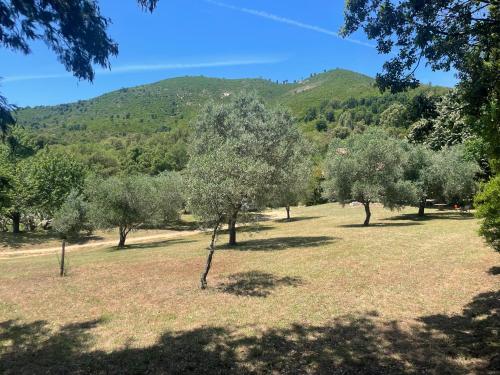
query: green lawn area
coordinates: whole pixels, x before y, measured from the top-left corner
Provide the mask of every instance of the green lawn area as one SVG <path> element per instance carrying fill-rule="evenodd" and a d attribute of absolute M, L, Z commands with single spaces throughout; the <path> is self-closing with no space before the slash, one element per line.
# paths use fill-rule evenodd
<path fill-rule="evenodd" d="M 364 209 L 328 204 L 292 209 L 293 222 L 270 219 L 250 228 L 239 228 L 239 246 L 233 249 L 225 248 L 226 236 L 221 236 L 208 279 L 209 290 L 198 290 L 198 280 L 205 262 L 209 234 L 199 234 L 145 244 L 133 245 L 122 251 L 111 247 L 76 251 L 68 254 L 68 277 L 58 278 L 58 258 L 53 254 L 0 260 L 0 374 L 65 373 L 121 374 L 126 373 L 272 374 L 427 373 L 441 374 L 494 373 L 500 369 L 499 321 L 500 281 L 499 255 L 485 245 L 477 234 L 478 222 L 472 215 L 455 212 L 428 210 L 426 220 L 416 219 L 414 207 L 394 213 L 374 206 L 371 227 L 360 227 L 364 217 Z"/>

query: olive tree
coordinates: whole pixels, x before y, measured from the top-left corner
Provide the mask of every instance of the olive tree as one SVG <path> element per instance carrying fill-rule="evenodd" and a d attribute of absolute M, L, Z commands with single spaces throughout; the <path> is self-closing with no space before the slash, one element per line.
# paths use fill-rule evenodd
<path fill-rule="evenodd" d="M 240 212 L 240 218 L 244 221 L 251 206 L 260 204 L 262 189 L 258 181 L 263 182 L 269 171 L 266 165 L 249 157 L 238 158 L 234 150 L 226 146 L 218 149 L 211 153 L 204 155 L 193 155 L 188 165 L 186 187 L 188 197 L 188 208 L 200 221 L 204 227 L 211 229 L 211 240 L 206 265 L 200 279 L 200 286 L 203 290 L 207 284 L 206 280 L 211 264 L 219 231 L 224 223 L 229 220 L 230 239 L 235 242 L 234 232 L 231 232 L 235 208 Z"/>
<path fill-rule="evenodd" d="M 310 186 L 310 182 L 312 177 L 313 167 L 312 161 L 310 156 L 311 152 L 304 140 L 296 144 L 292 156 L 282 165 L 281 174 L 282 172 L 281 183 L 275 190 L 275 196 L 272 200 L 272 206 L 277 207 L 285 207 L 287 220 L 291 220 L 291 206 L 297 205 L 301 202 L 307 200 L 307 196 Z"/>
<path fill-rule="evenodd" d="M 236 245 L 236 223 L 249 219 L 248 212 L 262 207 L 275 197 L 277 189 L 281 186 L 286 172 L 283 167 L 289 164 L 295 153 L 294 147 L 300 136 L 289 113 L 282 109 L 268 109 L 254 94 L 239 94 L 228 104 L 209 103 L 198 119 L 194 127 L 189 161 L 186 172 L 186 188 L 188 199 L 188 207 L 204 226 L 211 228 L 212 234 L 206 266 L 201 276 L 200 285 L 202 289 L 207 286 L 206 278 L 210 268 L 218 234 L 224 223 L 228 223 L 229 245 Z"/>
<path fill-rule="evenodd" d="M 415 197 L 416 201 L 415 202 L 418 206 L 418 216 L 424 216 L 426 202 L 427 198 L 439 196 L 442 189 L 440 181 L 433 180 L 434 176 L 433 162 L 434 160 L 432 151 L 425 146 L 420 144 L 414 145 L 408 143 L 404 145 L 408 158 L 405 168 L 404 176 L 406 180 L 410 181 L 414 184 L 416 193 Z"/>
<path fill-rule="evenodd" d="M 88 221 L 87 214 L 87 205 L 82 196 L 77 190 L 72 190 L 63 204 L 55 214 L 52 225 L 55 231 L 59 234 L 62 239 L 62 243 L 60 265 L 60 277 L 64 276 L 66 272 L 65 265 L 65 251 L 66 239 L 76 237 L 83 231 L 90 232 L 92 229 Z"/>
<path fill-rule="evenodd" d="M 440 198 L 449 202 L 455 202 L 460 203 L 465 201 L 470 202 L 477 189 L 477 183 L 475 179 L 476 174 L 480 172 L 480 169 L 476 162 L 466 159 L 463 145 L 458 145 L 451 147 L 442 149 L 434 155 L 434 160 L 432 164 L 432 170 L 429 174 L 434 176 L 434 181 L 440 177 L 442 182 L 442 189 Z"/>
<path fill-rule="evenodd" d="M 259 208 L 275 196 L 275 192 L 282 184 L 287 174 L 285 166 L 289 165 L 296 152 L 295 146 L 300 139 L 300 135 L 289 112 L 281 108 L 269 109 L 253 94 L 238 94 L 229 104 L 208 104 L 195 124 L 191 142 L 191 159 L 187 168 L 187 174 L 191 179 L 200 178 L 194 171 L 199 170 L 196 166 L 200 157 L 225 153 L 219 157 L 231 158 L 225 162 L 233 164 L 232 170 L 228 169 L 228 178 L 232 178 L 227 195 L 225 218 L 228 224 L 230 245 L 236 245 L 236 224 L 241 218 L 240 214 L 249 208 Z M 247 170 L 240 170 L 239 164 L 249 165 Z M 217 164 L 209 166 L 217 169 Z M 191 195 L 197 193 L 192 190 Z"/>
<path fill-rule="evenodd" d="M 400 141 L 391 138 L 382 131 L 373 129 L 361 134 L 352 135 L 344 141 L 336 140 L 330 145 L 325 165 L 325 192 L 328 198 L 335 199 L 344 204 L 353 200 L 358 201 L 364 205 L 366 216 L 364 223 L 365 227 L 369 225 L 371 216 L 370 206 L 371 202 L 379 202 L 390 209 L 395 209 L 414 200 L 415 190 L 412 184 L 404 179 L 404 165 L 407 159 Z"/>
<path fill-rule="evenodd" d="M 464 147 L 460 145 L 444 148 L 439 151 L 432 151 L 425 147 L 420 145 L 409 146 L 408 154 L 409 160 L 405 168 L 406 178 L 413 182 L 416 188 L 419 207 L 418 215 L 423 217 L 425 210 L 426 198 L 432 198 L 445 202 L 470 203 L 475 192 L 477 184 L 475 178 L 480 171 L 479 165 L 475 162 L 466 158 Z"/>
<path fill-rule="evenodd" d="M 156 210 L 156 219 L 157 225 L 165 225 L 174 220 L 179 219 L 179 213 L 185 204 L 184 191 L 184 183 L 181 175 L 177 172 L 163 172 L 161 175 L 155 176 L 152 180 L 154 194 L 153 201 L 155 202 Z"/>
<path fill-rule="evenodd" d="M 76 190 L 72 190 L 65 201 L 54 216 L 52 225 L 54 230 L 64 239 L 76 237 L 83 231 L 90 232 L 92 228 L 88 220 L 88 208 L 83 196 Z"/>
<path fill-rule="evenodd" d="M 97 228 L 106 229 L 119 228 L 119 238 L 118 247 L 123 249 L 127 236 L 130 232 L 146 225 L 157 225 L 169 219 L 174 219 L 178 217 L 178 209 L 183 204 L 180 200 L 180 194 L 173 194 L 169 197 L 165 195 L 163 187 L 165 176 L 155 177 L 138 175 L 132 176 L 111 177 L 105 180 L 94 180 L 89 183 L 86 193 L 89 200 L 89 214 L 92 224 Z"/>

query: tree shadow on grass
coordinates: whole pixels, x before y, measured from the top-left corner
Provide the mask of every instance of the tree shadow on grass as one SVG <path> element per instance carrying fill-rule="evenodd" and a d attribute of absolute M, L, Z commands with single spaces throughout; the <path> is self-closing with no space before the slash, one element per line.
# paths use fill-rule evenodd
<path fill-rule="evenodd" d="M 500 273 L 500 267 L 498 266 L 494 266 L 492 267 L 488 270 L 488 274 L 493 275 L 499 275 Z"/>
<path fill-rule="evenodd" d="M 278 219 L 273 220 L 276 222 L 283 223 L 287 223 L 303 221 L 318 219 L 322 217 L 323 216 L 301 216 L 293 217 L 293 216 L 289 219 L 286 218 Z"/>
<path fill-rule="evenodd" d="M 302 279 L 298 277 L 278 277 L 272 274 L 258 271 L 249 271 L 251 272 L 246 272 L 229 275 L 228 282 L 221 283 L 216 287 L 220 291 L 238 296 L 263 297 L 265 298 L 271 294 L 271 291 L 279 287 L 287 286 L 296 287 L 302 285 Z"/>
<path fill-rule="evenodd" d="M 488 359 L 487 373 L 500 373 L 500 291 L 488 292 L 477 295 L 472 302 L 465 306 L 461 315 L 457 315 L 451 316 L 439 314 L 420 318 L 425 324 L 427 330 L 441 333 L 445 335 L 450 346 L 450 354 L 457 356 L 464 356 L 468 358 L 479 358 Z"/>
<path fill-rule="evenodd" d="M 229 327 L 207 326 L 184 331 L 164 332 L 154 345 L 142 348 L 125 347 L 111 352 L 92 350 L 93 338 L 91 330 L 101 321 L 91 321 L 67 325 L 58 330 L 50 330 L 47 322 L 24 323 L 17 321 L 8 321 L 0 324 L 0 374 L 76 373 L 81 374 L 219 374 L 234 373 L 246 375 L 271 373 L 288 374 L 446 374 L 495 373 L 499 371 L 498 340 L 499 320 L 498 310 L 499 292 L 481 293 L 466 306 L 461 314 L 424 316 L 420 321 L 409 325 L 382 319 L 375 311 L 338 317 L 323 325 L 294 324 L 281 328 L 258 329 L 254 327 Z"/>
<path fill-rule="evenodd" d="M 258 239 L 249 240 L 238 242 L 237 246 L 231 246 L 227 244 L 218 247 L 218 249 L 224 250 L 225 249 L 235 249 L 245 251 L 272 251 L 285 250 L 295 248 L 317 247 L 330 244 L 340 239 L 336 237 L 324 236 L 292 236 L 288 237 L 281 237 Z"/>
<path fill-rule="evenodd" d="M 439 219 L 442 220 L 467 220 L 474 219 L 474 214 L 464 212 L 464 213 L 453 211 L 448 212 L 437 212 L 427 213 L 423 216 L 418 216 L 418 214 L 403 214 L 383 219 L 384 220 L 395 221 L 399 220 L 422 221 L 427 221 Z"/>
<path fill-rule="evenodd" d="M 197 241 L 185 239 L 166 239 L 168 240 L 163 240 L 152 242 L 147 242 L 127 245 L 123 248 L 114 247 L 107 250 L 109 252 L 123 252 L 121 251 L 144 249 L 144 250 L 157 248 L 177 244 L 184 244 L 196 242 Z"/>
<path fill-rule="evenodd" d="M 363 225 L 358 223 L 354 224 L 346 224 L 340 225 L 337 227 L 348 228 L 373 228 L 394 227 L 403 227 L 410 226 L 421 225 L 420 223 L 416 222 L 405 222 L 403 223 L 372 223 L 368 226 Z"/>

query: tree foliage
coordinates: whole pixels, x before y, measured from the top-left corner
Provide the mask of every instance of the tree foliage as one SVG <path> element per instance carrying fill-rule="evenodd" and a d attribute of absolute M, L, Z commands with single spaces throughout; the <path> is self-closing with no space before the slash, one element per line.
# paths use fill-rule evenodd
<path fill-rule="evenodd" d="M 380 118 L 380 125 L 389 128 L 405 128 L 407 125 L 407 111 L 406 107 L 402 104 L 398 103 L 395 103 L 390 106 L 383 112 L 381 113 Z"/>
<path fill-rule="evenodd" d="M 227 104 L 208 104 L 197 121 L 193 130 L 190 153 L 191 157 L 187 169 L 187 175 L 190 182 L 190 208 L 203 219 L 211 221 L 221 213 L 228 222 L 231 234 L 230 243 L 235 244 L 235 227 L 238 216 L 252 208 L 257 208 L 268 202 L 273 193 L 280 187 L 287 171 L 285 167 L 294 156 L 296 152 L 295 146 L 300 139 L 300 135 L 289 112 L 280 108 L 270 110 L 253 94 L 240 94 Z M 218 185 L 219 192 L 214 192 L 215 196 L 226 197 L 222 206 L 213 207 L 196 193 L 197 189 L 206 190 L 203 184 L 211 185 L 207 178 L 216 173 L 224 174 L 225 182 Z M 214 198 L 214 202 L 220 201 Z"/>
<path fill-rule="evenodd" d="M 52 228 L 64 239 L 73 238 L 78 236 L 82 231 L 90 232 L 92 228 L 88 220 L 88 213 L 87 215 L 88 208 L 83 196 L 76 190 L 72 190 L 60 208 L 56 212 L 53 219 Z"/>
<path fill-rule="evenodd" d="M 454 90 L 444 96 L 435 103 L 435 111 L 422 117 L 412 125 L 408 138 L 412 142 L 425 144 L 434 150 L 439 150 L 445 147 L 461 144 L 473 136 L 472 132 L 467 123 L 465 116 L 456 108 L 460 107 L 461 101 L 457 91 Z"/>
<path fill-rule="evenodd" d="M 476 212 L 476 216 L 483 219 L 480 230 L 480 232 L 496 251 L 500 251 L 500 176 L 497 175 L 488 182 L 483 184 L 479 193 L 475 198 L 475 203 L 478 207 Z"/>
<path fill-rule="evenodd" d="M 25 188 L 29 190 L 30 198 L 33 205 L 42 213 L 46 216 L 52 216 L 57 209 L 62 205 L 72 190 L 82 191 L 86 172 L 83 166 L 68 153 L 51 152 L 47 150 L 37 154 L 32 158 L 24 159 L 22 163 L 27 170 L 28 176 Z"/>
<path fill-rule="evenodd" d="M 13 231 L 18 233 L 21 220 L 27 221 L 29 227 L 33 227 L 35 219 L 41 220 L 51 218 L 55 212 L 59 209 L 69 194 L 73 189 L 82 190 L 86 172 L 83 166 L 79 163 L 69 154 L 45 150 L 31 157 L 19 158 L 12 152 L 3 148 L 3 156 L 0 161 L 2 165 L 1 171 L 7 182 L 5 193 L 7 199 L 1 211 L 13 222 Z"/>
<path fill-rule="evenodd" d="M 405 166 L 405 178 L 413 183 L 416 189 L 416 202 L 419 206 L 419 216 L 424 215 L 424 211 L 427 198 L 431 198 L 440 202 L 462 204 L 460 205 L 471 205 L 472 197 L 476 190 L 476 177 L 480 169 L 475 161 L 468 160 L 463 145 L 447 147 L 439 151 L 435 152 L 424 146 L 420 145 L 406 145 L 408 160 Z"/>
<path fill-rule="evenodd" d="M 362 134 L 353 135 L 345 140 L 332 142 L 325 163 L 325 193 L 330 199 L 334 199 L 344 204 L 354 200 L 360 202 L 365 206 L 366 216 L 364 225 L 369 225 L 370 217 L 370 203 L 379 202 L 390 209 L 394 209 L 413 201 L 415 192 L 412 184 L 404 179 L 404 168 L 407 158 L 400 141 L 391 138 L 384 132 L 372 129 Z"/>
<path fill-rule="evenodd" d="M 285 207 L 287 216 L 287 220 L 291 220 L 290 211 L 290 207 L 297 205 L 301 202 L 307 202 L 307 195 L 310 191 L 310 183 L 312 178 L 313 167 L 313 163 L 311 158 L 312 150 L 310 145 L 302 139 L 289 147 L 293 148 L 293 152 L 290 157 L 286 158 L 280 168 L 282 172 L 279 185 L 275 189 L 274 195 L 271 199 L 271 205 L 277 207 Z"/>
<path fill-rule="evenodd" d="M 174 220 L 178 218 L 178 210 L 182 207 L 181 194 L 177 191 L 170 191 L 170 189 L 181 189 L 174 179 L 177 177 L 172 176 L 172 181 L 168 176 L 152 177 L 139 175 L 114 176 L 104 180 L 94 179 L 90 181 L 86 190 L 86 195 L 89 202 L 89 215 L 91 223 L 95 228 L 106 229 L 119 228 L 119 240 L 118 247 L 123 248 L 128 234 L 133 230 L 149 225 L 157 225 L 169 220 Z M 168 194 L 165 193 L 168 188 Z"/>
<path fill-rule="evenodd" d="M 62 1 L 58 0 L 30 1 L 22 1 L 8 0 L 0 2 L 0 47 L 27 54 L 31 53 L 30 43 L 37 40 L 43 41 L 55 54 L 58 60 L 77 78 L 92 81 L 95 75 L 93 65 L 99 65 L 105 68 L 110 68 L 110 57 L 117 55 L 119 45 L 108 36 L 107 29 L 111 21 L 102 15 L 97 0 Z M 5 132 L 10 125 L 14 124 L 14 119 L 10 113 L 12 109 L 4 97 L 0 96 L 0 130 Z M 157 0 L 138 0 L 139 4 L 150 11 L 155 8 Z"/>
<path fill-rule="evenodd" d="M 188 198 L 188 207 L 205 225 L 212 228 L 212 239 L 205 269 L 201 277 L 201 288 L 206 287 L 206 277 L 209 271 L 215 247 L 215 241 L 222 223 L 227 222 L 229 230 L 229 244 L 236 245 L 236 223 L 248 218 L 247 214 L 250 210 L 259 208 L 270 201 L 285 181 L 290 171 L 286 168 L 297 155 L 295 145 L 300 141 L 300 136 L 291 116 L 288 112 L 280 108 L 268 109 L 256 95 L 243 93 L 235 97 L 227 104 L 209 103 L 200 115 L 195 125 L 191 142 L 190 157 L 186 172 L 186 187 Z"/>

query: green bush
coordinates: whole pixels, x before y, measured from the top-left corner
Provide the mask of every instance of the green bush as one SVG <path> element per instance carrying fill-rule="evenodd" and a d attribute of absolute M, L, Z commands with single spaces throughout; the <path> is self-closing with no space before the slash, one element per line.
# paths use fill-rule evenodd
<path fill-rule="evenodd" d="M 476 216 L 483 219 L 480 229 L 480 233 L 495 250 L 500 251 L 500 174 L 488 182 L 482 185 L 481 190 L 475 197 L 475 204 L 477 208 Z"/>

